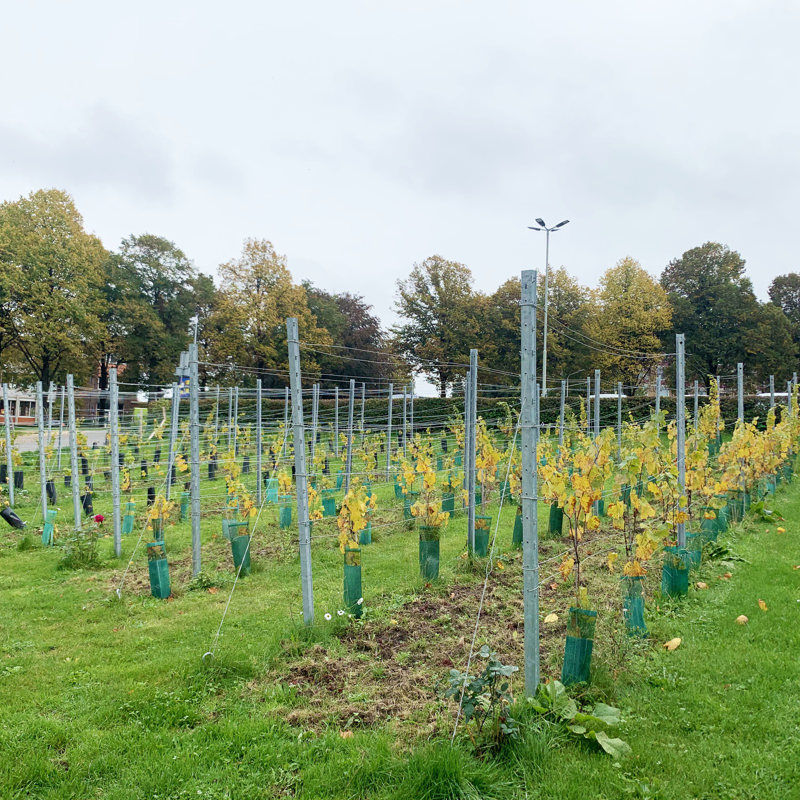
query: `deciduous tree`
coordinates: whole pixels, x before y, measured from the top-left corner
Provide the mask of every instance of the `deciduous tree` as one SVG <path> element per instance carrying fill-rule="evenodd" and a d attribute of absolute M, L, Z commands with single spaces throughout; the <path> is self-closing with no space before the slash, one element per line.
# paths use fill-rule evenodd
<path fill-rule="evenodd" d="M 592 339 L 599 343 L 595 352 L 595 361 L 608 379 L 614 382 L 621 381 L 627 386 L 635 386 L 646 373 L 661 360 L 662 338 L 670 328 L 672 309 L 666 292 L 653 277 L 648 274 L 635 259 L 626 256 L 602 275 L 597 296 L 597 312 L 590 320 L 587 330 Z"/>
<path fill-rule="evenodd" d="M 440 396 L 445 397 L 449 387 L 466 373 L 463 364 L 468 363 L 470 349 L 478 344 L 479 326 L 479 298 L 472 288 L 472 272 L 463 264 L 435 255 L 414 266 L 408 278 L 397 282 L 396 309 L 405 322 L 393 328 L 398 349 L 417 372 L 428 377 L 439 386 Z"/>
<path fill-rule="evenodd" d="M 101 268 L 108 255 L 99 239 L 84 230 L 82 218 L 69 194 L 59 190 L 39 190 L 17 201 L 0 204 L 0 294 L 6 302 L 8 331 L 13 334 L 13 345 L 20 357 L 12 363 L 11 373 L 21 381 L 41 380 L 46 388 L 52 380 L 63 381 L 67 372 L 73 373 L 78 381 L 85 380 L 95 369 L 97 355 L 104 328 L 101 318 L 104 303 L 101 288 L 103 281 Z"/>
<path fill-rule="evenodd" d="M 710 375 L 735 372 L 737 362 L 742 362 L 752 369 L 755 360 L 748 353 L 747 343 L 759 323 L 759 305 L 753 292 L 751 283 L 744 273 L 745 262 L 738 253 L 719 243 L 709 242 L 684 253 L 681 257 L 670 262 L 661 275 L 661 284 L 667 292 L 673 307 L 673 331 L 686 333 L 687 361 L 687 379 L 694 377 L 705 379 Z M 671 336 L 663 342 L 665 349 L 670 350 L 674 340 Z"/>
<path fill-rule="evenodd" d="M 259 376 L 265 386 L 284 386 L 287 379 L 288 358 L 286 324 L 287 317 L 297 317 L 301 340 L 311 345 L 331 343 L 326 331 L 320 328 L 309 307 L 305 288 L 294 283 L 284 256 L 278 254 L 270 241 L 263 239 L 246 239 L 240 258 L 221 264 L 218 271 L 220 284 L 216 307 L 208 323 L 209 352 L 213 361 L 229 374 L 241 372 L 250 384 Z M 303 368 L 313 374 L 318 372 L 317 356 L 307 349 L 304 354 Z"/>

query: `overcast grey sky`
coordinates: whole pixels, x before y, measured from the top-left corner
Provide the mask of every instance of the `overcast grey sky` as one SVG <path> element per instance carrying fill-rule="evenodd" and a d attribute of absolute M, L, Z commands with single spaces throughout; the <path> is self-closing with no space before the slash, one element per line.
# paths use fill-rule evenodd
<path fill-rule="evenodd" d="M 152 232 L 174 240 L 205 273 L 238 254 L 245 236 L 269 238 L 288 261 L 296 280 L 306 277 L 327 290 L 360 292 L 390 324 L 395 280 L 434 252 L 469 265 L 479 289 L 489 291 L 524 268 L 543 266 L 544 237 L 525 228 L 539 215 L 552 224 L 568 216 L 572 223 L 553 239 L 551 259 L 589 285 L 621 258 L 630 254 L 656 275 L 672 257 L 711 239 L 741 251 L 760 298 L 775 275 L 799 269 L 793 232 L 800 184 L 798 87 L 800 2 L 765 0 L 494 2 L 380 2 L 186 2 L 139 0 L 135 3 L 30 1 L 5 4 L 0 35 L 4 79 L 0 123 L 0 199 L 12 199 L 42 187 L 60 187 L 72 193 L 87 225 L 111 249 L 130 233 Z"/>

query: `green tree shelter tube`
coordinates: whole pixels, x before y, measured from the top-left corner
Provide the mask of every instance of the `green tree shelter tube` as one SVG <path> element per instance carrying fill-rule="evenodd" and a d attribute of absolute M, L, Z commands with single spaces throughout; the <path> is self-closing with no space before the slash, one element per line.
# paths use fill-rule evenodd
<path fill-rule="evenodd" d="M 46 520 L 43 527 L 42 536 L 42 544 L 46 546 L 52 546 L 54 538 L 54 524 L 57 514 L 57 509 L 48 509 L 46 513 Z"/>
<path fill-rule="evenodd" d="M 239 576 L 243 577 L 250 574 L 251 566 L 250 548 L 251 538 L 249 534 L 245 533 L 246 534 L 234 536 L 231 540 L 231 547 L 234 566 Z M 238 523 L 246 525 L 247 523 Z"/>
<path fill-rule="evenodd" d="M 420 575 L 424 581 L 431 581 L 438 579 L 439 575 L 440 553 L 440 532 L 438 528 L 426 526 L 421 526 L 419 534 L 419 561 Z"/>
<path fill-rule="evenodd" d="M 557 503 L 551 503 L 549 511 L 549 519 L 548 530 L 551 535 L 561 536 L 563 533 L 563 508 L 559 507 Z"/>
<path fill-rule="evenodd" d="M 280 500 L 279 517 L 279 524 L 281 529 L 288 529 L 292 523 L 292 508 L 291 503 L 292 499 L 291 495 L 283 495 L 278 499 Z"/>
<path fill-rule="evenodd" d="M 368 545 L 372 543 L 372 534 L 371 521 L 368 521 L 364 529 L 359 532 L 359 545 Z"/>
<path fill-rule="evenodd" d="M 344 557 L 344 593 L 343 597 L 345 606 L 349 612 L 356 618 L 362 617 L 363 601 L 361 571 L 361 548 L 345 548 Z"/>
<path fill-rule="evenodd" d="M 626 630 L 629 635 L 640 636 L 646 636 L 648 632 L 644 617 L 644 597 L 643 588 L 644 576 L 625 576 L 620 579 L 623 592 L 623 617 Z"/>
<path fill-rule="evenodd" d="M 165 550 L 164 542 L 152 542 L 147 544 L 148 565 L 151 591 L 152 596 L 161 599 L 165 599 L 169 597 L 171 593 L 168 565 Z"/>
<path fill-rule="evenodd" d="M 122 534 L 130 534 L 133 532 L 135 524 L 135 513 L 136 507 L 134 502 L 128 501 L 126 504 L 122 522 Z"/>
<path fill-rule="evenodd" d="M 491 516 L 475 514 L 475 555 L 479 557 L 484 557 L 488 556 Z"/>
<path fill-rule="evenodd" d="M 518 506 L 517 508 L 512 536 L 512 547 L 517 548 L 521 548 L 523 544 L 523 535 L 522 512 L 521 506 Z"/>
<path fill-rule="evenodd" d="M 597 612 L 593 610 L 582 609 L 572 607 L 569 611 L 564 659 L 562 670 L 561 682 L 565 685 L 589 682 Z"/>
<path fill-rule="evenodd" d="M 664 550 L 664 559 L 662 569 L 662 579 L 661 588 L 663 594 L 672 597 L 680 597 L 688 594 L 689 572 L 691 559 L 686 550 L 675 546 L 666 546 Z"/>

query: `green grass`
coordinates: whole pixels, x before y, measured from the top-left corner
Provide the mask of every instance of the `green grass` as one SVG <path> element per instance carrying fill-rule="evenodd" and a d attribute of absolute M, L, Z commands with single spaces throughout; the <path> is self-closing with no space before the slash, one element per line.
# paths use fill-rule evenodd
<path fill-rule="evenodd" d="M 786 799 L 800 796 L 800 734 L 797 711 L 800 592 L 800 508 L 800 490 L 795 486 L 780 489 L 775 503 L 787 520 L 780 535 L 773 524 L 748 521 L 724 539 L 743 561 L 706 563 L 695 578 L 711 585 L 678 604 L 649 599 L 647 613 L 652 643 L 633 642 L 620 633 L 616 594 L 601 595 L 593 695 L 622 707 L 626 721 L 622 734 L 634 754 L 618 764 L 587 743 L 571 743 L 557 728 L 527 724 L 522 739 L 493 757 L 476 758 L 464 735 L 450 748 L 447 735 L 453 720 L 431 691 L 440 674 L 429 675 L 431 714 L 351 728 L 346 739 L 334 714 L 309 725 L 289 723 L 286 712 L 312 702 L 291 679 L 297 659 L 348 658 L 352 668 L 381 676 L 372 655 L 352 652 L 334 612 L 341 606 L 341 557 L 332 538 L 314 540 L 316 618 L 330 611 L 335 620 L 306 631 L 302 626 L 298 563 L 290 536 L 277 531 L 276 509 L 269 509 L 254 540 L 254 575 L 238 583 L 213 659 L 201 659 L 214 640 L 233 580 L 228 543 L 212 536 L 219 528 L 218 516 L 204 520 L 204 571 L 213 587 L 190 591 L 189 525 L 176 525 L 166 535 L 176 597 L 171 603 L 147 597 L 145 555 L 139 550 L 119 601 L 113 593 L 139 534 L 125 538 L 123 559 L 113 559 L 110 540 L 102 541 L 103 568 L 93 571 L 59 570 L 60 551 L 18 547 L 26 535 L 5 528 L 0 535 L 0 798 L 272 798 L 535 798 Z M 475 584 L 479 579 L 463 563 L 464 521 L 456 519 L 443 536 L 442 586 L 425 590 L 416 574 L 416 534 L 399 525 L 376 530 L 376 544 L 364 549 L 364 585 L 369 631 L 387 629 L 408 604 L 448 598 L 450 586 Z M 402 658 L 410 675 L 423 652 L 452 647 L 460 621 L 441 614 L 427 630 L 427 640 L 403 643 Z M 563 632 L 548 640 L 544 663 L 546 674 L 557 676 Z M 357 671 L 344 687 L 342 702 L 371 702 Z M 560 591 L 543 595 L 543 610 L 567 605 L 570 599 Z M 17 505 L 23 518 L 31 517 L 37 499 L 23 493 Z M 513 507 L 505 508 L 499 535 L 510 541 Z M 390 486 L 379 489 L 380 509 L 392 504 Z M 684 642 L 669 653 L 659 644 L 678 635 Z M 61 486 L 61 516 L 69 517 L 70 499 Z M 499 634 L 485 626 L 480 638 L 491 643 Z M 109 513 L 99 491 L 95 511 Z M 740 613 L 751 618 L 746 627 L 734 623 Z M 336 696 L 324 701 L 335 711 Z M 729 582 L 716 576 L 731 570 Z"/>

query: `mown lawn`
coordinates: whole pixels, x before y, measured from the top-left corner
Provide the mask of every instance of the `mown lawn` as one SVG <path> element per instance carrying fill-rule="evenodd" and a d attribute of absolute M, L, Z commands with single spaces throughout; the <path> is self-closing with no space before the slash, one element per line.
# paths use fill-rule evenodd
<path fill-rule="evenodd" d="M 619 734 L 631 744 L 632 756 L 617 762 L 588 743 L 574 744 L 557 727 L 538 724 L 520 702 L 519 716 L 526 724 L 521 740 L 492 757 L 476 758 L 464 733 L 448 745 L 454 710 L 435 691 L 451 665 L 463 668 L 483 573 L 463 560 L 464 521 L 455 519 L 443 537 L 442 582 L 426 588 L 417 577 L 416 534 L 388 512 L 376 520 L 375 543 L 364 549 L 365 622 L 348 624 L 336 613 L 341 606 L 341 562 L 330 521 L 318 527 L 314 550 L 317 626 L 303 629 L 294 534 L 278 532 L 276 509 L 266 510 L 253 541 L 254 573 L 237 584 L 219 639 L 214 641 L 233 583 L 229 551 L 209 502 L 203 549 L 205 582 L 192 588 L 188 523 L 167 531 L 175 597 L 169 602 L 148 598 L 146 566 L 140 544 L 118 600 L 114 594 L 139 534 L 125 538 L 123 559 L 112 559 L 110 540 L 101 542 L 102 566 L 96 570 L 61 570 L 59 549 L 18 549 L 25 536 L 5 528 L 0 535 L 0 795 L 4 798 L 418 798 L 800 798 L 800 736 L 796 697 L 800 680 L 800 544 L 800 490 L 794 485 L 780 489 L 774 503 L 786 519 L 779 534 L 775 524 L 750 521 L 726 534 L 727 559 L 707 562 L 692 580 L 709 584 L 679 604 L 660 600 L 655 573 L 649 580 L 647 617 L 652 639 L 632 642 L 621 631 L 616 581 L 603 567 L 606 539 L 598 536 L 593 577 L 600 614 L 591 697 L 620 706 L 626 721 Z M 520 557 L 509 552 L 490 582 L 491 592 L 478 638 L 521 667 Z M 543 671 L 558 678 L 564 626 L 543 627 Z M 570 596 L 561 586 L 543 588 L 542 611 L 563 614 Z M 499 550 L 508 552 L 514 509 L 505 507 L 499 530 Z M 542 577 L 561 544 L 544 542 Z M 660 644 L 676 636 L 683 640 L 679 649 L 668 653 Z M 384 509 L 392 505 L 390 486 L 379 492 Z M 32 512 L 36 498 L 21 498 L 20 510 Z M 750 617 L 747 626 L 734 622 L 741 613 Z M 69 498 L 59 503 L 68 518 Z"/>

